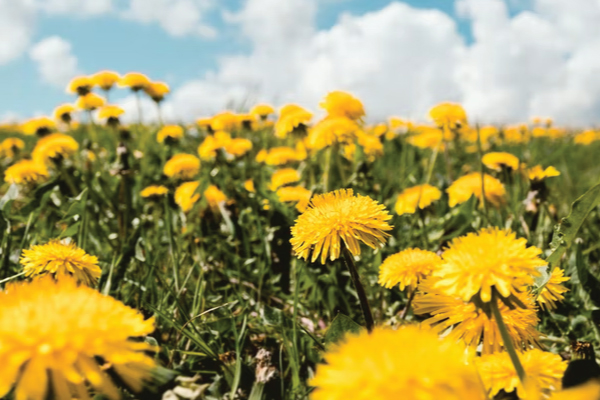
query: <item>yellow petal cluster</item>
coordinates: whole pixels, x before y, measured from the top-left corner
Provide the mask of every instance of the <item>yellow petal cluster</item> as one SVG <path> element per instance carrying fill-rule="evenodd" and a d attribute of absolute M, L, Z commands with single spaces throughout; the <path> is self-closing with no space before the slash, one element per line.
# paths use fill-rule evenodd
<path fill-rule="evenodd" d="M 3 140 L 0 144 L 0 157 L 5 157 L 10 158 L 14 157 L 17 152 L 25 148 L 25 143 L 19 138 L 10 137 Z"/>
<path fill-rule="evenodd" d="M 270 189 L 274 191 L 282 186 L 298 182 L 301 178 L 300 173 L 296 170 L 292 168 L 285 168 L 276 170 L 273 174 L 271 178 Z"/>
<path fill-rule="evenodd" d="M 353 120 L 357 120 L 361 118 L 365 115 L 364 107 L 361 101 L 357 98 L 346 92 L 340 91 L 334 91 L 329 93 L 328 93 L 324 100 L 318 105 L 326 110 L 329 116 L 334 117 L 345 117 Z"/>
<path fill-rule="evenodd" d="M 154 197 L 158 197 L 166 195 L 169 191 L 167 187 L 160 185 L 152 185 L 143 189 L 140 193 L 141 197 L 146 198 Z"/>
<path fill-rule="evenodd" d="M 168 178 L 185 179 L 190 179 L 196 176 L 200 169 L 200 160 L 196 157 L 190 154 L 181 153 L 175 155 L 164 164 L 163 172 Z"/>
<path fill-rule="evenodd" d="M 157 135 L 157 139 L 158 143 L 164 143 L 166 139 L 176 141 L 184 137 L 184 131 L 182 127 L 178 125 L 166 125 L 158 131 Z"/>
<path fill-rule="evenodd" d="M 190 211 L 195 203 L 200 199 L 200 194 L 196 192 L 200 183 L 196 181 L 186 182 L 182 184 L 175 190 L 174 197 L 175 202 L 181 209 L 184 213 Z"/>
<path fill-rule="evenodd" d="M 398 215 L 409 214 L 413 214 L 417 208 L 423 209 L 429 206 L 434 202 L 440 199 L 443 193 L 437 188 L 428 184 L 423 184 L 404 189 L 399 195 L 395 205 L 395 210 Z"/>
<path fill-rule="evenodd" d="M 66 158 L 74 154 L 79 148 L 79 144 L 71 136 L 60 133 L 54 133 L 40 138 L 36 144 L 32 152 L 32 159 L 41 163 L 48 163 L 53 159 Z"/>
<path fill-rule="evenodd" d="M 44 164 L 33 160 L 23 159 L 8 167 L 5 171 L 5 181 L 12 184 L 35 184 L 43 182 L 48 179 L 49 175 L 48 171 Z"/>
<path fill-rule="evenodd" d="M 296 209 L 301 212 L 304 212 L 308 206 L 310 199 L 312 194 L 310 190 L 300 186 L 286 186 L 278 189 L 276 193 L 280 202 L 296 202 Z"/>
<path fill-rule="evenodd" d="M 391 288 L 399 284 L 400 290 L 404 290 L 408 286 L 413 292 L 422 280 L 430 275 L 442 262 L 441 258 L 435 253 L 429 251 L 416 248 L 410 248 L 392 255 L 386 258 L 379 268 L 379 284 L 386 288 Z"/>
<path fill-rule="evenodd" d="M 505 203 L 505 199 L 506 191 L 503 184 L 497 179 L 485 173 L 482 180 L 482 175 L 478 172 L 474 172 L 461 177 L 451 184 L 446 191 L 449 196 L 449 204 L 451 208 L 459 204 L 461 204 L 469 200 L 472 196 L 476 196 L 479 200 L 481 206 L 483 197 L 482 190 L 485 194 L 485 201 L 498 208 Z"/>
<path fill-rule="evenodd" d="M 561 284 L 570 280 L 570 278 L 564 276 L 564 270 L 558 268 L 554 268 L 547 283 L 540 292 L 537 298 L 538 303 L 542 309 L 551 310 L 556 308 L 556 303 L 561 302 L 564 298 L 564 293 L 569 290 Z"/>
<path fill-rule="evenodd" d="M 519 159 L 515 156 L 509 153 L 503 152 L 493 152 L 485 154 L 482 158 L 482 161 L 485 166 L 489 168 L 497 171 L 501 171 L 503 167 L 508 168 L 514 171 L 518 170 L 520 163 Z"/>

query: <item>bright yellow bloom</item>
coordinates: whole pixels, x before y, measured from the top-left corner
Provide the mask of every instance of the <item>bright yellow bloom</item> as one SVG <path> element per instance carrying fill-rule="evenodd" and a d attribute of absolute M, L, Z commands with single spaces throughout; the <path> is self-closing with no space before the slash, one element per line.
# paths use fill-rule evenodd
<path fill-rule="evenodd" d="M 136 92 L 144 89 L 149 86 L 150 82 L 149 78 L 145 75 L 140 73 L 134 72 L 130 72 L 121 77 L 118 83 L 118 87 L 129 87 L 132 91 Z"/>
<path fill-rule="evenodd" d="M 197 191 L 200 182 L 194 181 L 190 182 L 186 182 L 182 184 L 175 190 L 174 197 L 175 203 L 181 208 L 184 213 L 190 211 L 193 206 L 200 198 L 200 194 L 195 192 Z"/>
<path fill-rule="evenodd" d="M 563 294 L 569 290 L 561 284 L 570 280 L 570 278 L 564 276 L 564 271 L 557 267 L 552 270 L 549 280 L 540 292 L 537 298 L 537 301 L 541 308 L 549 310 L 556 308 L 556 302 L 561 302 L 564 298 Z"/>
<path fill-rule="evenodd" d="M 33 246 L 30 250 L 23 250 L 20 261 L 24 268 L 25 275 L 28 277 L 40 276 L 50 274 L 59 280 L 67 276 L 73 276 L 76 280 L 92 287 L 97 282 L 101 275 L 101 270 L 99 266 L 97 257 L 89 255 L 82 249 L 78 247 L 73 243 L 65 243 L 58 240 L 53 240 L 45 244 Z"/>
<path fill-rule="evenodd" d="M 238 118 L 234 113 L 227 111 L 219 113 L 213 116 L 211 122 L 211 126 L 214 131 L 220 131 L 231 132 L 240 128 L 240 122 Z"/>
<path fill-rule="evenodd" d="M 140 193 L 141 197 L 146 198 L 154 197 L 158 197 L 166 195 L 169 191 L 167 187 L 160 185 L 152 185 L 143 189 Z"/>
<path fill-rule="evenodd" d="M 69 83 L 66 90 L 70 94 L 76 94 L 79 96 L 84 96 L 90 92 L 94 84 L 92 80 L 86 76 L 79 76 L 72 79 Z"/>
<path fill-rule="evenodd" d="M 514 171 L 518 170 L 520 164 L 519 159 L 515 156 L 509 153 L 503 152 L 493 152 L 485 154 L 482 158 L 482 162 L 485 166 L 489 168 L 497 171 L 501 171 L 503 166 L 509 168 Z"/>
<path fill-rule="evenodd" d="M 210 185 L 203 193 L 210 207 L 213 211 L 217 211 L 219 208 L 219 204 L 229 201 L 227 197 L 216 185 Z"/>
<path fill-rule="evenodd" d="M 182 127 L 178 125 L 166 125 L 158 131 L 157 135 L 157 139 L 158 143 L 162 143 L 166 141 L 164 140 L 176 141 L 184 137 L 184 131 Z"/>
<path fill-rule="evenodd" d="M 319 150 L 337 143 L 346 144 L 353 142 L 357 136 L 360 128 L 354 121 L 344 117 L 331 117 L 323 120 L 316 124 L 310 131 L 307 141 L 307 146 L 312 149 Z"/>
<path fill-rule="evenodd" d="M 21 127 L 23 134 L 28 135 L 34 135 L 43 136 L 47 134 L 56 129 L 56 125 L 54 121 L 47 117 L 36 117 L 38 118 L 33 118 L 24 123 Z"/>
<path fill-rule="evenodd" d="M 5 181 L 12 184 L 25 184 L 32 183 L 30 184 L 40 183 L 48 179 L 49 176 L 48 171 L 43 163 L 37 162 L 32 160 L 22 159 L 5 170 Z"/>
<path fill-rule="evenodd" d="M 342 189 L 313 197 L 306 211 L 300 215 L 292 229 L 292 237 L 291 241 L 295 254 L 300 258 L 308 260 L 312 253 L 311 262 L 315 262 L 321 255 L 321 263 L 324 264 L 328 257 L 331 261 L 339 258 L 342 247 L 341 240 L 353 256 L 360 255 L 360 241 L 374 249 L 384 244 L 392 228 L 388 223 L 391 217 L 383 205 L 367 196 L 358 195 L 354 196 L 352 189 Z"/>
<path fill-rule="evenodd" d="M 429 113 L 430 118 L 441 128 L 451 129 L 455 129 L 465 125 L 467 125 L 467 116 L 465 111 L 461 105 L 454 103 L 445 102 L 437 105 L 430 110 Z"/>
<path fill-rule="evenodd" d="M 306 127 L 312 118 L 313 114 L 301 107 L 293 104 L 292 104 L 281 107 L 279 119 L 275 125 L 275 133 L 276 137 L 283 139 L 287 137 L 288 134 Z"/>
<path fill-rule="evenodd" d="M 76 153 L 79 148 L 79 144 L 71 136 L 60 133 L 54 133 L 40 138 L 36 144 L 32 152 L 32 158 L 38 162 L 43 163 L 48 163 L 53 159 L 62 158 L 66 158 Z"/>
<path fill-rule="evenodd" d="M 588 145 L 596 141 L 600 140 L 600 132 L 593 130 L 590 129 L 585 131 L 578 134 L 574 137 L 574 143 L 584 145 Z"/>
<path fill-rule="evenodd" d="M 416 147 L 423 149 L 430 149 L 434 150 L 438 148 L 443 148 L 444 135 L 440 129 L 432 127 L 423 126 L 418 128 L 415 134 L 408 137 L 407 140 L 408 143 Z"/>
<path fill-rule="evenodd" d="M 115 72 L 106 70 L 104 71 L 100 71 L 93 75 L 91 78 L 93 85 L 101 88 L 102 90 L 107 91 L 111 90 L 116 83 L 121 79 L 120 75 Z"/>
<path fill-rule="evenodd" d="M 326 110 L 330 117 L 345 117 L 354 120 L 360 120 L 365 114 L 364 107 L 360 100 L 348 93 L 341 91 L 334 91 L 329 93 L 319 105 Z"/>
<path fill-rule="evenodd" d="M 106 120 L 107 125 L 111 126 L 119 124 L 119 118 L 125 111 L 121 107 L 114 105 L 106 105 L 101 108 L 98 113 L 98 118 L 103 119 L 101 120 Z"/>
<path fill-rule="evenodd" d="M 22 139 L 11 137 L 4 140 L 0 143 L 0 157 L 4 157 L 13 158 L 19 150 L 23 150 L 25 148 L 25 144 Z"/>
<path fill-rule="evenodd" d="M 493 316 L 480 309 L 473 302 L 465 301 L 458 297 L 446 295 L 439 289 L 435 287 L 436 278 L 430 277 L 419 284 L 418 293 L 414 301 L 414 312 L 418 315 L 430 315 L 431 317 L 422 323 L 428 325 L 436 332 L 440 334 L 447 332 L 447 340 L 462 341 L 468 346 L 474 349 L 481 345 L 481 353 L 486 354 L 501 351 L 503 347 L 503 343 L 497 323 Z M 537 343 L 539 333 L 534 329 L 538 322 L 537 311 L 534 300 L 525 292 L 518 295 L 519 299 L 527 308 L 516 307 L 512 309 L 499 301 L 498 306 L 514 346 L 518 349 L 525 348 Z"/>
<path fill-rule="evenodd" d="M 271 178 L 270 189 L 274 191 L 283 186 L 289 184 L 298 182 L 301 178 L 300 173 L 296 170 L 292 168 L 284 168 L 282 169 L 276 170 L 273 174 Z"/>
<path fill-rule="evenodd" d="M 548 399 L 551 393 L 561 388 L 561 379 L 567 367 L 567 363 L 558 355 L 537 349 L 532 349 L 518 354 L 527 378 L 527 385 L 531 385 L 541 392 L 543 399 Z M 521 383 L 507 352 L 501 352 L 483 356 L 476 360 L 477 368 L 488 392 L 492 398 L 502 390 L 508 394 L 516 390 L 520 399 L 529 399 L 525 389 Z"/>
<path fill-rule="evenodd" d="M 257 162 L 264 162 L 268 165 L 277 166 L 306 159 L 306 151 L 301 143 L 299 143 L 296 149 L 284 146 L 272 148 L 268 150 L 262 150 L 257 154 L 256 159 Z"/>
<path fill-rule="evenodd" d="M 208 161 L 213 159 L 216 157 L 216 153 L 221 147 L 217 141 L 212 135 L 208 135 L 204 140 L 198 147 L 198 153 L 201 159 Z"/>
<path fill-rule="evenodd" d="M 398 285 L 400 290 L 404 290 L 408 286 L 412 292 L 422 280 L 428 276 L 439 266 L 442 261 L 437 254 L 430 251 L 413 248 L 409 248 L 386 258 L 379 268 L 379 284 L 388 289 Z"/>
<path fill-rule="evenodd" d="M 528 176 L 531 181 L 541 181 L 547 178 L 551 177 L 560 176 L 560 172 L 552 166 L 547 167 L 545 170 L 540 165 L 536 165 L 528 170 Z"/>
<path fill-rule="evenodd" d="M 164 97 L 170 92 L 170 88 L 166 83 L 162 82 L 150 82 L 144 89 L 145 92 L 154 102 L 159 103 L 164 100 Z"/>
<path fill-rule="evenodd" d="M 271 105 L 267 104 L 257 104 L 250 110 L 250 114 L 258 116 L 261 118 L 265 119 L 268 115 L 273 114 L 275 111 L 273 107 Z"/>
<path fill-rule="evenodd" d="M 244 187 L 248 192 L 255 193 L 256 191 L 254 183 L 252 179 L 247 179 L 244 183 Z"/>
<path fill-rule="evenodd" d="M 464 348 L 458 344 L 439 339 L 437 335 L 427 330 L 414 325 L 405 325 L 396 330 L 377 328 L 371 333 L 363 331 L 358 335 L 348 335 L 344 342 L 331 348 L 324 356 L 325 363 L 318 365 L 314 378 L 309 381 L 309 385 L 317 387 L 310 397 L 313 400 L 386 400 L 392 399 L 437 400 L 485 400 L 486 396 L 475 368 L 465 362 Z"/>
<path fill-rule="evenodd" d="M 54 120 L 62 122 L 69 124 L 72 118 L 71 114 L 77 110 L 74 105 L 66 103 L 58 106 L 54 109 L 53 114 Z"/>
<path fill-rule="evenodd" d="M 372 134 L 368 134 L 358 129 L 357 133 L 358 145 L 362 146 L 364 154 L 369 162 L 373 162 L 376 158 L 383 155 L 383 145 L 379 137 Z"/>
<path fill-rule="evenodd" d="M 525 125 L 518 125 L 516 126 L 510 126 L 504 129 L 502 134 L 505 142 L 511 144 L 518 144 L 526 142 L 528 139 L 528 127 Z"/>
<path fill-rule="evenodd" d="M 78 98 L 76 104 L 78 108 L 84 110 L 91 111 L 104 106 L 106 102 L 104 98 L 94 93 L 89 93 L 85 95 Z"/>
<path fill-rule="evenodd" d="M 600 400 L 600 383 L 597 379 L 593 379 L 581 385 L 554 393 L 550 398 L 552 400 Z"/>
<path fill-rule="evenodd" d="M 431 205 L 435 201 L 439 200 L 443 193 L 437 188 L 428 184 L 422 184 L 403 190 L 399 195 L 395 206 L 395 210 L 398 215 L 409 214 L 413 214 L 416 210 L 418 204 L 418 208 L 423 209 Z"/>
<path fill-rule="evenodd" d="M 196 157 L 190 154 L 181 153 L 175 155 L 164 164 L 163 172 L 168 178 L 185 179 L 190 179 L 197 175 L 200 169 L 200 160 Z"/>
<path fill-rule="evenodd" d="M 145 381 L 150 379 L 156 361 L 145 352 L 156 349 L 148 343 L 131 339 L 148 335 L 154 331 L 154 319 L 145 320 L 139 312 L 110 297 L 103 295 L 91 288 L 79 285 L 72 279 L 67 278 L 56 281 L 49 276 L 29 282 L 22 282 L 10 285 L 0 293 L 0 344 L 0 360 L 2 367 L 0 378 L 0 397 L 4 397 L 14 386 L 16 399 L 39 400 L 46 399 L 51 389 L 53 400 L 89 399 L 88 384 L 98 393 L 114 399 L 120 398 L 120 393 L 106 371 L 113 373 L 135 392 L 141 391 Z"/>
<path fill-rule="evenodd" d="M 252 143 L 250 140 L 243 138 L 235 138 L 228 142 L 224 147 L 226 152 L 236 157 L 240 157 L 242 156 L 252 149 Z"/>
<path fill-rule="evenodd" d="M 204 117 L 196 120 L 196 124 L 201 128 L 207 129 L 210 128 L 212 129 L 211 125 L 212 121 L 212 117 L 208 118 Z"/>
<path fill-rule="evenodd" d="M 505 298 L 520 293 L 525 286 L 533 285 L 533 277 L 539 275 L 538 268 L 548 264 L 540 258 L 541 250 L 534 246 L 527 247 L 527 240 L 523 238 L 517 238 L 515 233 L 509 230 L 503 230 L 496 228 L 484 228 L 477 232 L 453 239 L 442 255 L 443 263 L 434 274 L 441 279 L 435 285 L 445 294 L 459 297 L 465 301 L 470 301 L 474 295 L 479 295 L 482 301 L 486 303 L 491 301 L 493 289 L 497 290 L 499 294 Z"/>
<path fill-rule="evenodd" d="M 481 173 L 475 172 L 461 177 L 451 184 L 446 191 L 449 196 L 449 204 L 451 208 L 467 201 L 474 195 L 478 198 L 482 207 L 482 182 Z M 486 201 L 496 207 L 499 207 L 505 203 L 505 196 L 506 192 L 502 183 L 497 179 L 485 173 L 483 183 Z"/>
<path fill-rule="evenodd" d="M 297 202 L 296 208 L 299 212 L 303 212 L 307 209 L 310 199 L 312 195 L 311 191 L 303 187 L 299 186 L 286 186 L 278 189 L 276 193 L 280 202 Z"/>

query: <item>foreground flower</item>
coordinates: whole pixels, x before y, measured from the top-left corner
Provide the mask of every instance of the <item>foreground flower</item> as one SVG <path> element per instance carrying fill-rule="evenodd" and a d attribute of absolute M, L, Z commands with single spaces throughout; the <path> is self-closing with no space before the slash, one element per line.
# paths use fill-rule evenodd
<path fill-rule="evenodd" d="M 485 200 L 494 206 L 499 207 L 505 203 L 505 196 L 506 192 L 502 183 L 497 179 L 487 174 L 484 174 L 483 185 L 481 175 L 478 171 L 461 177 L 452 183 L 446 191 L 449 196 L 449 204 L 451 208 L 467 201 L 474 195 L 479 199 L 481 206 L 483 197 L 482 188 L 485 194 Z"/>
<path fill-rule="evenodd" d="M 594 379 L 584 384 L 571 388 L 559 391 L 553 394 L 550 398 L 552 400 L 600 400 L 600 381 Z"/>
<path fill-rule="evenodd" d="M 38 118 L 33 118 L 24 123 L 21 127 L 23 134 L 27 135 L 31 135 L 44 136 L 50 133 L 56 129 L 56 125 L 54 121 L 47 117 L 36 117 Z"/>
<path fill-rule="evenodd" d="M 519 356 L 527 377 L 527 386 L 531 385 L 541 393 L 543 399 L 548 399 L 551 393 L 561 388 L 561 379 L 568 364 L 558 355 L 537 349 L 531 349 L 520 354 Z M 526 390 L 521 384 L 518 376 L 508 354 L 504 352 L 486 355 L 476 360 L 477 369 L 490 396 L 493 397 L 503 389 L 507 394 L 516 390 L 519 398 L 529 398 L 526 394 Z"/>
<path fill-rule="evenodd" d="M 184 137 L 184 131 L 182 127 L 178 125 L 167 125 L 161 128 L 157 134 L 157 140 L 159 143 L 168 142 L 175 142 Z"/>
<path fill-rule="evenodd" d="M 449 246 L 442 255 L 443 262 L 434 275 L 441 279 L 435 285 L 445 294 L 458 297 L 465 301 L 469 301 L 477 294 L 484 303 L 491 302 L 493 288 L 504 298 L 519 294 L 525 287 L 533 284 L 533 277 L 539 275 L 538 268 L 548 264 L 540 258 L 541 250 L 533 246 L 527 247 L 527 240 L 523 238 L 517 238 L 515 233 L 508 230 L 502 230 L 494 227 L 481 229 L 478 233 L 470 233 L 464 236 L 453 239 Z"/>
<path fill-rule="evenodd" d="M 419 283 L 433 272 L 442 262 L 441 258 L 436 254 L 430 251 L 413 248 L 409 248 L 386 258 L 379 268 L 379 284 L 387 288 L 391 288 L 399 284 L 399 289 L 404 291 L 405 287 L 409 287 L 411 291 L 414 291 Z"/>
<path fill-rule="evenodd" d="M 15 399 L 44 400 L 51 391 L 53 399 L 64 400 L 89 398 L 88 383 L 94 391 L 115 399 L 120 397 L 120 392 L 107 372 L 113 373 L 134 391 L 140 391 L 155 365 L 153 358 L 145 353 L 155 348 L 142 341 L 134 341 L 130 338 L 148 335 L 154 331 L 154 319 L 144 320 L 141 314 L 118 301 L 86 286 L 80 286 L 70 278 L 56 281 L 49 276 L 29 282 L 22 282 L 7 286 L 6 290 L 0 293 L 0 344 L 0 359 L 2 366 L 0 377 L 0 397 L 4 397 L 14 386 Z"/>
<path fill-rule="evenodd" d="M 528 176 L 531 181 L 541 181 L 547 178 L 552 177 L 560 176 L 560 172 L 552 166 L 550 166 L 545 169 L 543 169 L 541 165 L 536 165 L 527 171 Z"/>
<path fill-rule="evenodd" d="M 92 111 L 105 105 L 106 102 L 104 98 L 94 93 L 89 93 L 85 95 L 78 98 L 76 102 L 77 108 L 88 111 Z"/>
<path fill-rule="evenodd" d="M 92 80 L 86 76 L 79 76 L 72 79 L 69 83 L 67 87 L 67 93 L 73 94 L 77 94 L 79 96 L 84 96 L 90 92 L 94 84 Z"/>
<path fill-rule="evenodd" d="M 163 196 L 169 192 L 168 188 L 164 186 L 160 185 L 152 185 L 143 189 L 140 193 L 141 197 L 146 198 L 155 197 L 159 197 Z"/>
<path fill-rule="evenodd" d="M 175 155 L 164 164 L 163 173 L 170 178 L 185 179 L 189 179 L 198 174 L 200 167 L 200 160 L 196 157 L 189 154 L 182 153 Z"/>
<path fill-rule="evenodd" d="M 79 144 L 71 136 L 60 133 L 54 133 L 38 140 L 32 152 L 32 158 L 36 161 L 42 163 L 47 163 L 54 159 L 55 160 L 68 157 L 74 154 L 79 148 Z"/>
<path fill-rule="evenodd" d="M 537 301 L 542 309 L 551 310 L 556 308 L 556 302 L 561 302 L 564 298 L 564 293 L 569 290 L 561 284 L 567 282 L 570 278 L 564 276 L 564 270 L 557 267 L 553 269 L 550 278 L 537 297 Z"/>
<path fill-rule="evenodd" d="M 25 143 L 19 138 L 10 137 L 3 140 L 0 144 L 0 156 L 3 157 L 13 158 L 19 151 L 25 149 Z"/>
<path fill-rule="evenodd" d="M 73 243 L 64 243 L 57 240 L 53 240 L 43 245 L 35 245 L 31 249 L 23 251 L 20 261 L 24 268 L 25 275 L 29 277 L 51 274 L 58 279 L 68 275 L 73 276 L 76 280 L 92 287 L 97 281 L 101 274 L 101 270 L 99 266 L 97 257 L 89 255 L 82 249 L 78 247 Z"/>
<path fill-rule="evenodd" d="M 304 212 L 308 206 L 310 199 L 312 194 L 310 190 L 300 186 L 286 186 L 278 189 L 276 193 L 280 202 L 296 202 L 296 209 L 301 212 Z"/>
<path fill-rule="evenodd" d="M 403 326 L 396 331 L 389 329 L 377 328 L 370 334 L 365 331 L 356 336 L 348 336 L 343 343 L 332 347 L 324 356 L 325 363 L 318 365 L 314 378 L 310 380 L 309 385 L 317 387 L 311 395 L 311 400 L 378 400 L 401 399 L 446 400 L 484 400 L 486 396 L 475 369 L 464 361 L 464 348 L 457 344 L 439 339 L 436 334 L 416 326 Z"/>
<path fill-rule="evenodd" d="M 93 75 L 91 78 L 93 85 L 98 87 L 105 91 L 111 90 L 116 83 L 121 79 L 118 73 L 112 71 L 104 70 L 106 71 L 101 71 Z"/>
<path fill-rule="evenodd" d="M 341 189 L 321 195 L 314 196 L 307 210 L 299 216 L 292 228 L 292 237 L 291 241 L 295 254 L 300 258 L 314 262 L 319 258 L 323 265 L 328 258 L 332 261 L 339 258 L 343 242 L 352 255 L 358 256 L 361 252 L 359 243 L 362 242 L 374 249 L 383 244 L 390 235 L 386 232 L 393 228 L 387 223 L 391 218 L 384 205 L 366 196 L 354 195 L 352 189 Z"/>
<path fill-rule="evenodd" d="M 58 106 L 54 109 L 53 116 L 55 120 L 62 122 L 66 124 L 70 124 L 72 120 L 72 115 L 76 110 L 75 106 L 67 103 L 68 104 L 63 104 Z"/>
<path fill-rule="evenodd" d="M 422 184 L 424 185 L 419 185 L 403 190 L 399 195 L 395 206 L 395 210 L 398 215 L 409 214 L 413 214 L 417 208 L 422 209 L 426 208 L 434 202 L 440 199 L 442 195 L 441 191 L 437 188 L 428 184 Z"/>
<path fill-rule="evenodd" d="M 5 181 L 12 184 L 35 184 L 40 183 L 48 179 L 49 176 L 47 168 L 42 163 L 27 159 L 23 159 L 7 168 L 5 172 Z"/>
<path fill-rule="evenodd" d="M 200 194 L 196 192 L 199 186 L 199 182 L 194 181 L 192 182 L 186 182 L 182 184 L 175 190 L 174 197 L 175 202 L 181 209 L 184 213 L 190 211 L 195 203 L 199 200 Z"/>
<path fill-rule="evenodd" d="M 292 168 L 284 168 L 282 169 L 276 170 L 273 174 L 271 178 L 270 189 L 274 191 L 283 186 L 289 184 L 298 182 L 301 178 L 300 173 L 296 170 Z"/>
<path fill-rule="evenodd" d="M 312 113 L 297 105 L 290 104 L 281 108 L 279 118 L 275 126 L 275 135 L 279 138 L 283 139 L 287 137 L 288 134 L 295 132 L 305 132 L 308 124 L 312 118 Z"/>
<path fill-rule="evenodd" d="M 460 104 L 451 103 L 450 102 L 438 104 L 429 111 L 429 115 L 434 122 L 441 128 L 453 130 L 461 127 L 467 124 L 467 119 L 466 112 Z"/>
<path fill-rule="evenodd" d="M 482 158 L 482 163 L 487 167 L 496 171 L 500 171 L 504 168 L 508 168 L 514 171 L 518 170 L 520 164 L 519 159 L 515 156 L 509 153 L 503 152 L 492 152 L 485 154 Z"/>
<path fill-rule="evenodd" d="M 147 87 L 150 83 L 149 79 L 146 75 L 139 73 L 135 72 L 131 72 L 126 74 L 122 77 L 118 83 L 119 87 L 129 87 L 132 91 L 137 92 Z"/>
<path fill-rule="evenodd" d="M 360 100 L 348 93 L 341 91 L 334 91 L 329 93 L 319 105 L 326 110 L 330 117 L 345 117 L 353 120 L 357 120 L 361 118 L 365 115 L 364 107 Z"/>

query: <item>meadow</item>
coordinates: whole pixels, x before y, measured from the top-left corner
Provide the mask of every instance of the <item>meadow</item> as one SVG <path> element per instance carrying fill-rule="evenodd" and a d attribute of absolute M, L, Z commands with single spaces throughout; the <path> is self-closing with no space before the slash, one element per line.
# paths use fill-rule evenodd
<path fill-rule="evenodd" d="M 0 191 L 0 397 L 11 399 L 79 398 L 248 399 L 491 399 L 592 399 L 600 395 L 598 356 L 600 311 L 600 131 L 557 126 L 547 117 L 506 126 L 485 126 L 470 120 L 461 106 L 451 103 L 433 104 L 426 124 L 395 117 L 371 125 L 360 100 L 346 92 L 323 93 L 323 101 L 311 110 L 290 103 L 276 110 L 268 104 L 202 117 L 190 124 L 122 123 L 123 110 L 105 100 L 113 90 L 128 90 L 153 99 L 159 109 L 170 88 L 135 72 L 123 76 L 106 72 L 77 78 L 69 84 L 75 104 L 60 105 L 51 116 L 0 126 L 0 164 L 4 179 Z"/>

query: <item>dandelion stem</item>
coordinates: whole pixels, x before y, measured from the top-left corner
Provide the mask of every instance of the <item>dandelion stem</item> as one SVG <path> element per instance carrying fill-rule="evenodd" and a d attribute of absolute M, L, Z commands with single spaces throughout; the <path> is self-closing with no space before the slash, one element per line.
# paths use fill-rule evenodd
<path fill-rule="evenodd" d="M 484 212 L 485 217 L 489 225 L 489 218 L 487 204 L 485 194 L 485 182 L 484 167 L 482 159 L 483 153 L 480 134 L 480 130 L 479 125 L 476 125 L 477 138 L 478 154 L 480 167 L 481 181 L 481 200 Z"/>
<path fill-rule="evenodd" d="M 358 296 L 360 304 L 364 317 L 367 329 L 370 332 L 374 329 L 374 321 L 364 288 L 361 282 L 355 265 L 353 259 L 352 255 L 346 247 L 345 245 L 342 245 L 343 249 L 344 260 L 347 267 L 349 271 L 350 275 Z"/>
<path fill-rule="evenodd" d="M 323 189 L 325 193 L 329 191 L 329 178 L 330 172 L 331 156 L 332 150 L 331 146 L 326 149 L 325 158 L 325 164 L 324 168 L 325 168 L 323 175 Z"/>
<path fill-rule="evenodd" d="M 136 92 L 135 90 L 137 107 L 138 115 L 138 122 L 141 127 L 143 119 L 142 112 L 141 97 L 140 92 L 138 89 Z"/>
<path fill-rule="evenodd" d="M 416 288 L 414 290 L 410 290 L 410 292 L 408 300 L 404 310 L 403 311 L 400 318 L 402 319 L 400 320 L 405 320 L 410 310 L 413 301 L 417 291 Z"/>
<path fill-rule="evenodd" d="M 10 277 L 6 278 L 2 280 L 0 280 L 0 284 L 2 284 L 20 276 L 24 275 L 25 273 L 26 272 L 21 272 L 21 273 L 14 275 Z"/>
<path fill-rule="evenodd" d="M 497 294 L 494 289 L 492 297 L 491 308 L 493 316 L 497 323 L 505 349 L 509 355 L 521 383 L 524 384 L 526 377 L 524 369 L 519 359 L 511 338 L 500 311 L 498 305 L 498 301 L 500 301 Z"/>

